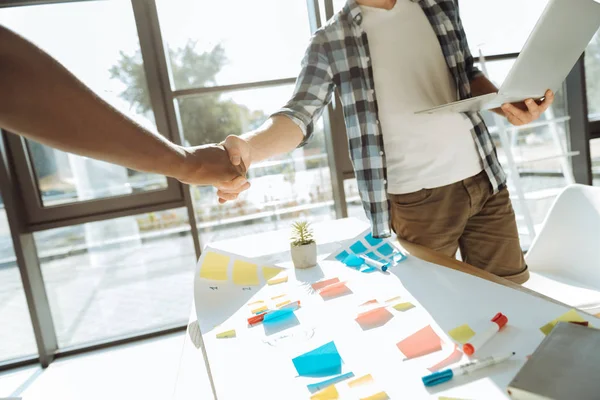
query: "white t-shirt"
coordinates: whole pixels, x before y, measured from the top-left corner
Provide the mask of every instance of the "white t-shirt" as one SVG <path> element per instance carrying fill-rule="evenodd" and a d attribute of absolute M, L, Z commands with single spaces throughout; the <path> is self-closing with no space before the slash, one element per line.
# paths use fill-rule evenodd
<path fill-rule="evenodd" d="M 425 14 L 417 3 L 406 0 L 398 0 L 392 10 L 387 10 L 362 6 L 363 19 L 362 26 L 367 34 L 371 56 L 380 122 L 383 134 L 387 165 L 388 193 L 401 194 L 414 192 L 424 188 L 434 188 L 448 185 L 478 174 L 483 169 L 471 131 L 472 124 L 468 118 L 462 114 L 417 115 L 413 112 L 458 100 L 455 83 L 446 63 L 439 41 Z"/>

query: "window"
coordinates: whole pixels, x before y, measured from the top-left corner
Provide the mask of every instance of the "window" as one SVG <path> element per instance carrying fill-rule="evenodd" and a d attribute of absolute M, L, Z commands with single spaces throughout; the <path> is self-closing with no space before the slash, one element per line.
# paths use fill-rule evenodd
<path fill-rule="evenodd" d="M 37 350 L 27 304 L 22 284 L 21 277 L 16 261 L 9 227 L 4 204 L 0 197 L 0 327 L 0 363 L 14 359 L 37 354 Z"/>
<path fill-rule="evenodd" d="M 600 139 L 594 139 L 590 141 L 590 148 L 592 168 L 593 180 L 593 186 L 600 186 Z"/>
<path fill-rule="evenodd" d="M 477 57 L 480 50 L 486 55 L 519 53 L 549 0 L 530 0 L 526 1 L 516 0 L 488 1 L 474 0 L 459 0 L 461 20 L 473 55 Z"/>
<path fill-rule="evenodd" d="M 58 60 L 96 93 L 122 112 L 152 127 L 154 117 L 150 104 L 134 17 L 130 3 L 122 1 L 98 2 L 87 2 L 10 8 L 0 10 L 0 23 L 29 39 Z M 168 181 L 162 176 L 135 172 L 124 168 L 62 152 L 31 141 L 27 141 L 28 150 L 33 162 L 38 188 L 44 206 L 50 206 L 165 189 Z M 106 26 L 109 20 L 111 29 Z"/>
<path fill-rule="evenodd" d="M 161 28 L 168 45 L 174 88 L 179 89 L 226 85 L 249 82 L 295 77 L 299 71 L 300 63 L 310 37 L 306 0 L 264 0 L 256 2 L 242 0 L 222 1 L 196 0 L 159 0 L 157 4 L 159 9 Z"/>
<path fill-rule="evenodd" d="M 585 54 L 585 70 L 587 91 L 588 111 L 590 120 L 600 120 L 600 35 L 597 33 L 587 47 Z"/>
<path fill-rule="evenodd" d="M 177 209 L 67 227 L 35 233 L 35 239 L 60 348 L 74 346 L 183 325 L 187 322 L 191 298 L 189 294 L 193 292 L 193 270 L 195 266 L 194 248 L 186 208 Z"/>
<path fill-rule="evenodd" d="M 486 110 L 483 115 L 497 147 L 499 159 L 509 177 L 509 188 L 516 214 L 523 247 L 528 249 L 532 238 L 530 234 L 525 213 L 529 213 L 535 232 L 539 229 L 554 199 L 561 189 L 573 180 L 570 156 L 577 156 L 568 151 L 567 139 L 569 118 L 567 114 L 565 88 L 556 93 L 554 104 L 539 120 L 527 126 L 519 127 L 512 126 L 503 118 L 497 116 Z M 487 62 L 485 68 L 491 81 L 498 87 L 502 84 L 515 60 Z M 509 145 L 519 176 L 519 184 L 524 193 L 525 201 L 517 196 L 517 183 L 508 162 L 507 147 L 502 144 Z"/>

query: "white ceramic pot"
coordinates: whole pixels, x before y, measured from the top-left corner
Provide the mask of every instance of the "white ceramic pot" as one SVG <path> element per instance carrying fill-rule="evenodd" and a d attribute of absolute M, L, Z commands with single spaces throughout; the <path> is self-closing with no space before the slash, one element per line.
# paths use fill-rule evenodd
<path fill-rule="evenodd" d="M 291 255 L 294 266 L 299 269 L 304 269 L 316 266 L 317 264 L 317 246 L 314 242 L 308 245 L 298 246 L 291 246 Z"/>

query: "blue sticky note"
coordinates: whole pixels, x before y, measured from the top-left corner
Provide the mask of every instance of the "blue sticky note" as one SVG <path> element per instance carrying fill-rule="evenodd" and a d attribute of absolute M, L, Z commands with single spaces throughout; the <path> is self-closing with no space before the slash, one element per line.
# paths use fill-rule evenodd
<path fill-rule="evenodd" d="M 367 257 L 376 261 L 382 261 L 382 259 L 373 252 L 370 252 L 366 254 Z"/>
<path fill-rule="evenodd" d="M 279 310 L 275 310 L 268 313 L 264 316 L 263 323 L 267 323 L 276 321 L 278 322 L 291 316 L 295 313 L 293 309 L 277 309 Z"/>
<path fill-rule="evenodd" d="M 343 374 L 333 378 L 320 382 L 312 384 L 307 385 L 308 390 L 312 393 L 313 393 L 326 388 L 337 383 L 353 377 L 355 375 L 351 372 L 348 373 L 344 374 Z"/>
<path fill-rule="evenodd" d="M 394 252 L 394 248 L 388 243 L 384 243 L 383 245 L 377 248 L 377 251 L 386 257 L 392 255 Z"/>
<path fill-rule="evenodd" d="M 371 233 L 370 233 L 364 238 L 371 246 L 375 247 L 382 243 L 383 241 L 383 239 L 378 239 L 373 237 Z"/>
<path fill-rule="evenodd" d="M 340 374 L 342 366 L 342 361 L 334 342 L 332 341 L 311 351 L 294 358 L 292 361 L 297 371 L 300 376 L 326 376 Z"/>
<path fill-rule="evenodd" d="M 367 267 L 360 270 L 362 271 L 359 272 L 367 273 L 371 273 L 377 271 L 377 268 L 371 267 Z"/>
<path fill-rule="evenodd" d="M 364 260 L 360 257 L 353 254 L 349 255 L 348 255 L 344 261 L 344 264 L 349 267 L 357 268 L 363 265 L 364 264 Z"/>
<path fill-rule="evenodd" d="M 359 254 L 364 253 L 368 250 L 362 242 L 355 242 L 350 248 L 350 250 L 356 254 Z"/>
<path fill-rule="evenodd" d="M 336 259 L 337 260 L 341 262 L 345 262 L 343 261 L 350 255 L 345 251 L 343 251 L 335 257 Z"/>
<path fill-rule="evenodd" d="M 402 253 L 398 251 L 393 255 L 393 263 L 396 264 L 407 259 L 407 256 Z"/>

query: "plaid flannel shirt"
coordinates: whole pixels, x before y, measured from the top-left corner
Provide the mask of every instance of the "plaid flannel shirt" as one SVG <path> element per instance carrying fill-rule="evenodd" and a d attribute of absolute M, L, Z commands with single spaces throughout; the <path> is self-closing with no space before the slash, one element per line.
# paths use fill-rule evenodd
<path fill-rule="evenodd" d="M 383 138 L 379 122 L 375 87 L 367 36 L 361 27 L 362 19 L 361 9 L 355 0 L 348 0 L 345 6 L 323 27 L 314 34 L 302 62 L 302 69 L 297 81 L 293 96 L 285 106 L 273 115 L 288 115 L 302 130 L 305 137 L 303 144 L 311 137 L 315 123 L 331 100 L 334 90 L 338 90 L 344 113 L 350 153 L 364 210 L 370 220 L 374 237 L 390 237 L 391 214 L 387 191 L 387 174 Z M 456 0 L 410 0 L 419 2 L 437 36 L 447 64 L 455 80 L 458 99 L 471 98 L 470 82 L 482 73 L 474 65 L 459 15 Z M 494 144 L 480 113 L 466 113 L 472 124 L 472 134 L 483 166 L 495 193 L 506 186 L 506 177 L 498 160 Z"/>

